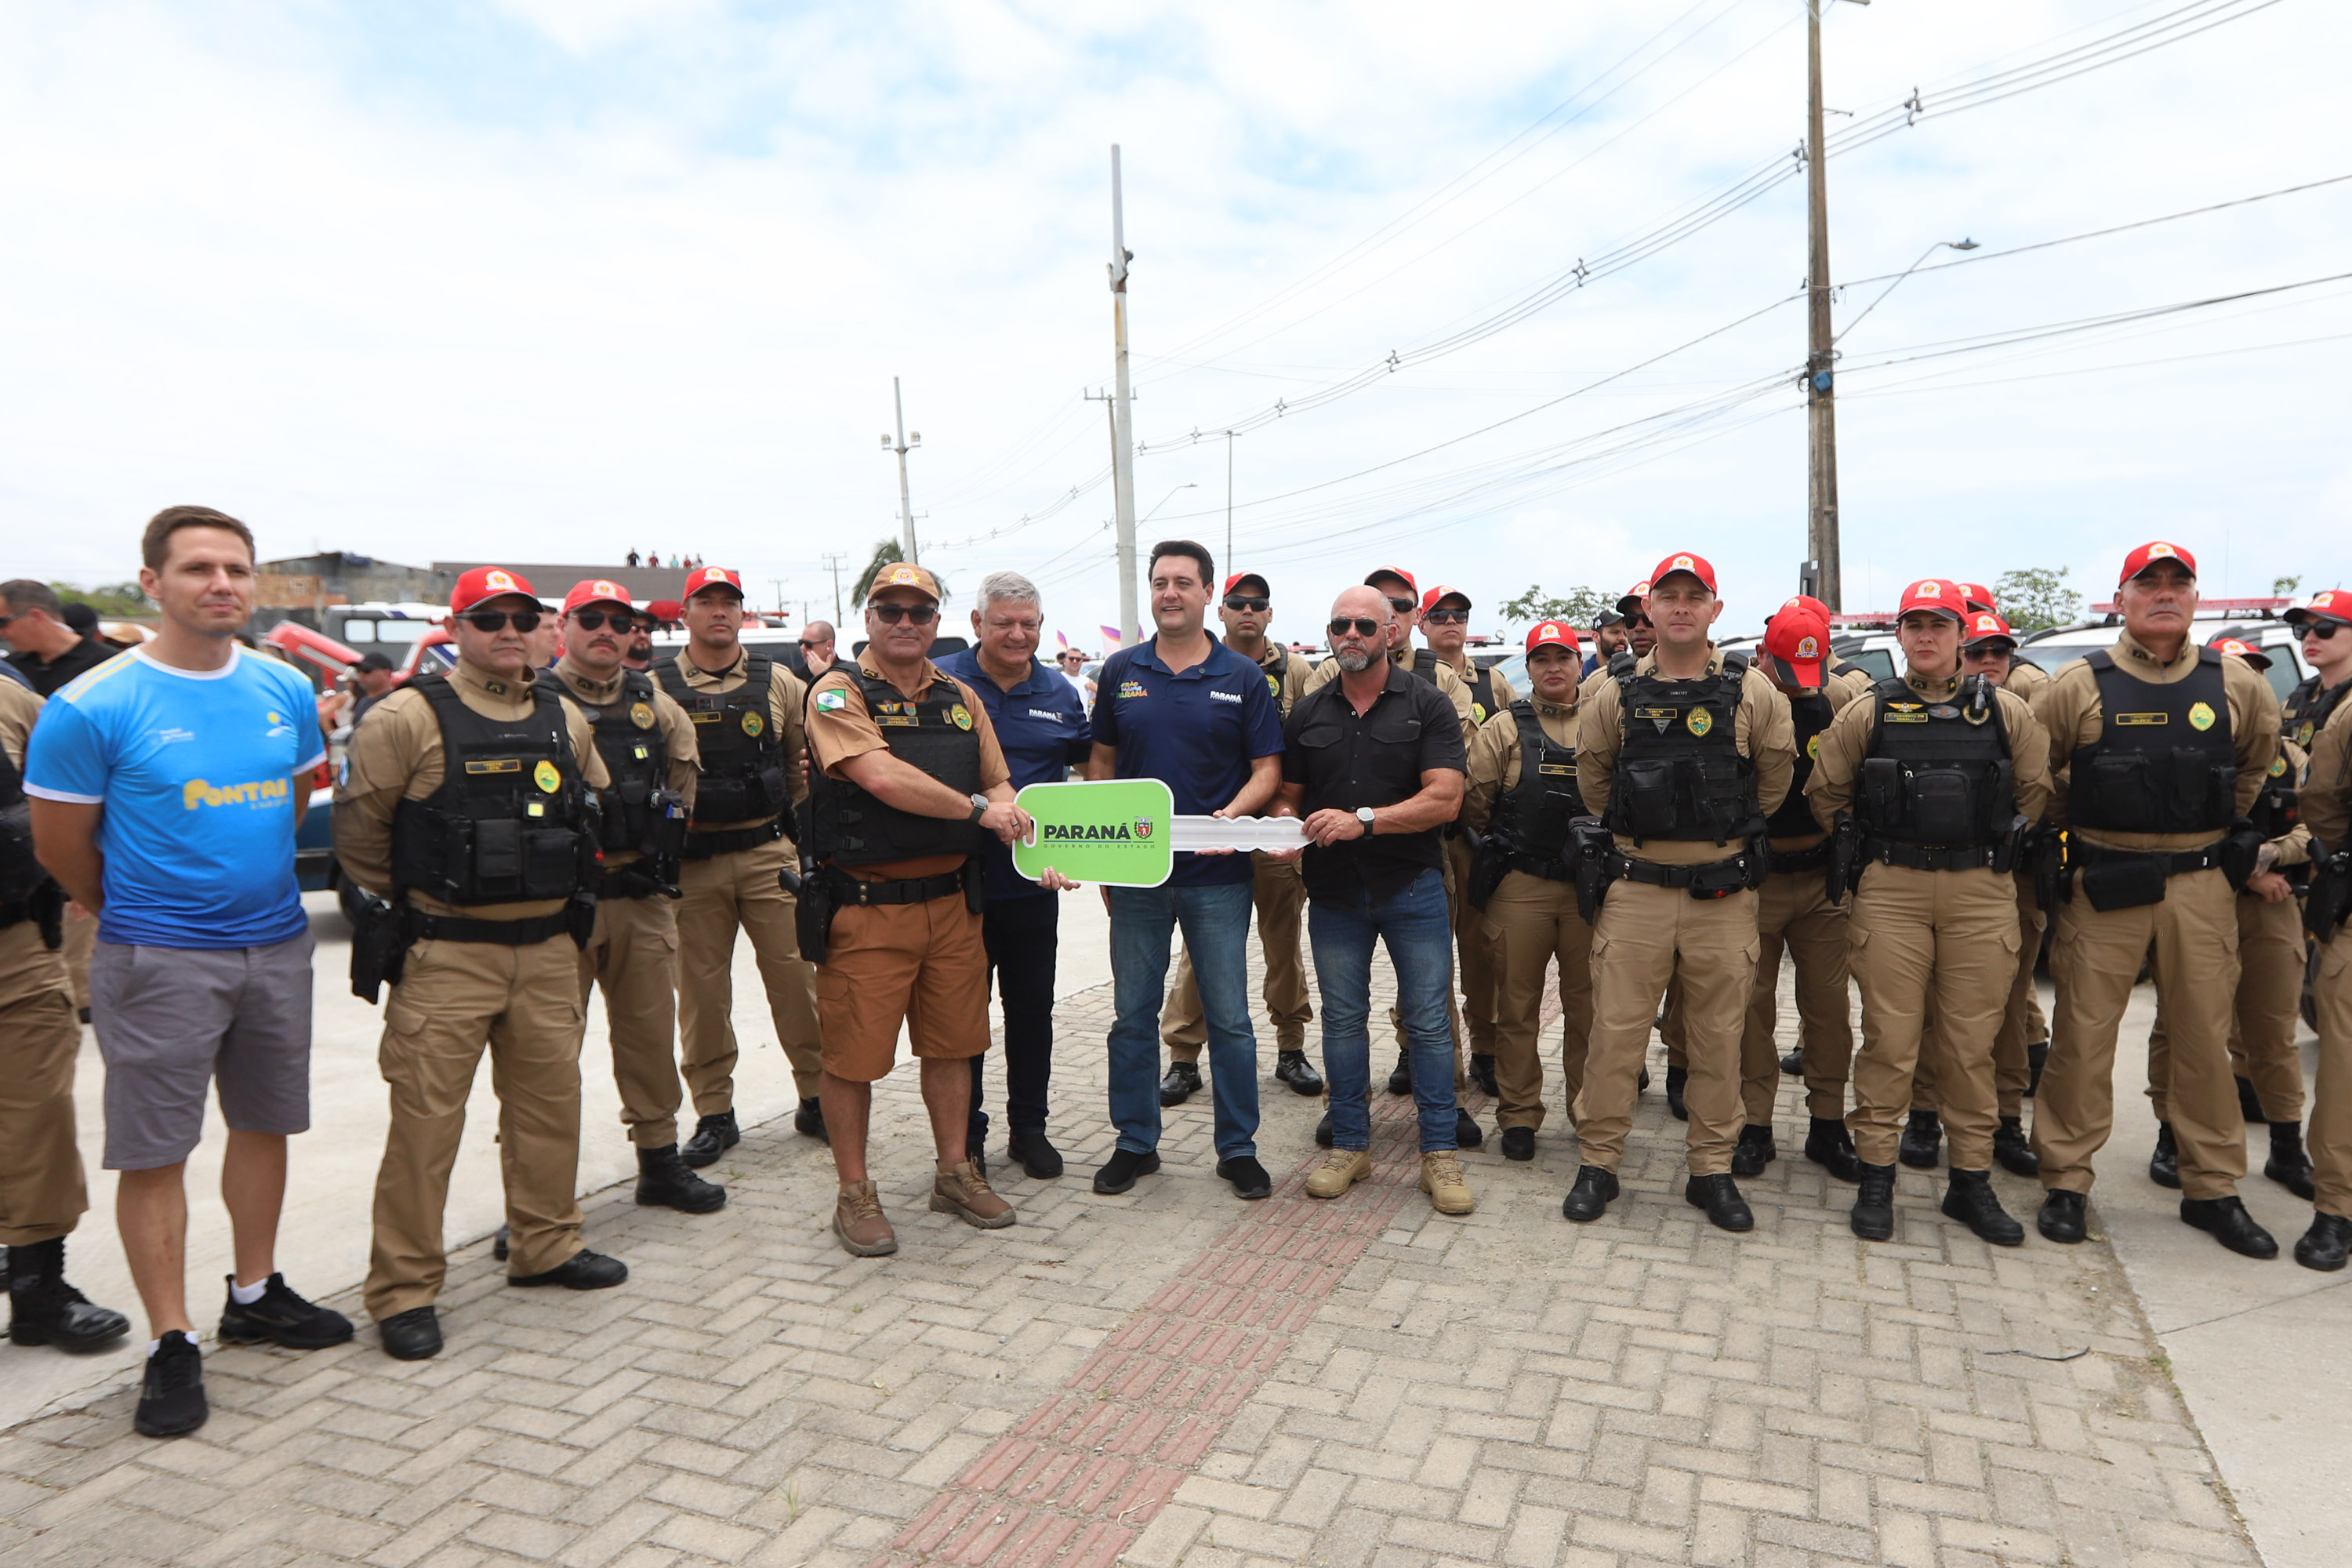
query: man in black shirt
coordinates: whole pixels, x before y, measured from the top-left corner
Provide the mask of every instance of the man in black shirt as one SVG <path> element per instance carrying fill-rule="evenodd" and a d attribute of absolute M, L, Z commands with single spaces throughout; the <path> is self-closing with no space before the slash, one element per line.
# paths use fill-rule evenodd
<path fill-rule="evenodd" d="M 9 659 L 39 696 L 49 697 L 82 673 L 115 657 L 121 650 L 95 637 L 87 637 L 66 623 L 64 606 L 56 593 L 45 584 L 28 578 L 0 583 L 0 637 L 13 651 Z"/>
<path fill-rule="evenodd" d="M 1391 607 L 1380 591 L 1360 586 L 1340 595 L 1328 629 L 1340 676 L 1300 698 L 1285 723 L 1284 779 L 1275 813 L 1305 818 L 1304 880 L 1309 903 L 1308 924 L 1321 997 L 1324 1064 L 1330 1086 L 1334 1151 L 1306 1184 L 1311 1196 L 1335 1198 L 1369 1173 L 1370 985 L 1373 943 L 1384 941 L 1392 961 L 1409 1046 L 1423 1163 L 1420 1185 L 1441 1213 L 1468 1214 L 1475 1203 L 1459 1167 L 1448 999 L 1452 980 L 1451 932 L 1439 831 L 1460 809 L 1466 760 L 1456 710 L 1449 697 L 1385 658 Z"/>

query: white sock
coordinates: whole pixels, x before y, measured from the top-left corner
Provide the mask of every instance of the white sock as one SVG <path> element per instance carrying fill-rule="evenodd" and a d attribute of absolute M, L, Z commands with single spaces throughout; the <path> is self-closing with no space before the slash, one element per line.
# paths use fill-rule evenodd
<path fill-rule="evenodd" d="M 268 1282 L 266 1278 L 259 1282 L 250 1285 L 232 1282 L 230 1292 L 233 1300 L 238 1305 L 251 1305 L 259 1301 L 266 1292 Z"/>
<path fill-rule="evenodd" d="M 150 1359 L 161 1349 L 161 1338 L 150 1341 L 147 1352 Z M 201 1350 L 201 1346 L 194 1331 L 186 1331 L 185 1336 L 191 1344 Z"/>

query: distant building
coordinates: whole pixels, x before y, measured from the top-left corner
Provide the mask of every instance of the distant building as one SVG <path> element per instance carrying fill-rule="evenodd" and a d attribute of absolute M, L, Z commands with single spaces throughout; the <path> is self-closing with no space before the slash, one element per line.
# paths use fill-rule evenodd
<path fill-rule="evenodd" d="M 457 576 L 477 566 L 499 565 L 520 574 L 541 596 L 560 600 L 574 583 L 598 577 L 619 584 L 629 592 L 634 602 L 641 605 L 654 600 L 680 600 L 688 573 L 685 569 L 634 567 L 606 563 L 532 563 L 524 561 L 435 561 L 433 570 L 445 574 L 452 585 Z"/>
<path fill-rule="evenodd" d="M 331 607 L 362 603 L 446 602 L 457 574 L 438 568 L 418 568 L 345 552 L 331 552 L 258 563 L 253 629 L 258 631 L 289 619 L 322 630 L 324 612 Z"/>

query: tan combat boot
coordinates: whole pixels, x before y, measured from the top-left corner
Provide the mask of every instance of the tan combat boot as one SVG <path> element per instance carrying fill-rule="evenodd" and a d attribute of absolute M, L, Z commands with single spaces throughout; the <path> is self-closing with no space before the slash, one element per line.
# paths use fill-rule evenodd
<path fill-rule="evenodd" d="M 1419 1188 L 1432 1197 L 1433 1206 L 1440 1213 L 1455 1215 L 1471 1214 L 1475 1208 L 1475 1200 L 1460 1166 L 1457 1152 L 1453 1150 L 1423 1153 Z"/>
<path fill-rule="evenodd" d="M 863 1258 L 893 1254 L 898 1248 L 895 1234 L 881 1207 L 874 1182 L 869 1180 L 841 1185 L 832 1227 L 847 1252 Z"/>
<path fill-rule="evenodd" d="M 1013 1225 L 1017 1216 L 1014 1208 L 994 1192 L 970 1159 L 951 1164 L 940 1162 L 929 1207 L 934 1212 L 957 1214 L 969 1225 L 982 1228 L 1001 1228 Z"/>
<path fill-rule="evenodd" d="M 1326 1156 L 1323 1163 L 1307 1177 L 1305 1186 L 1309 1195 L 1320 1198 L 1335 1198 L 1345 1194 L 1354 1183 L 1370 1175 L 1370 1163 L 1367 1151 L 1334 1150 Z"/>

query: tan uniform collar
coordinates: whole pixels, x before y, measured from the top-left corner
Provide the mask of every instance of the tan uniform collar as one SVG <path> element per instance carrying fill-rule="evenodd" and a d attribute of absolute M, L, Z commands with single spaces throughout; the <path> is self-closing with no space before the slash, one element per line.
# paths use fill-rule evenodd
<path fill-rule="evenodd" d="M 1571 717 L 1576 711 L 1576 702 L 1572 700 L 1565 704 L 1554 704 L 1537 698 L 1530 698 L 1531 702 L 1538 717 Z"/>
<path fill-rule="evenodd" d="M 1651 653 L 1642 656 L 1637 661 L 1634 669 L 1635 675 L 1652 675 L 1657 672 L 1656 651 L 1654 646 Z M 1704 675 L 1712 676 L 1719 672 L 1722 667 L 1723 657 L 1710 641 L 1708 645 L 1708 658 Z"/>
<path fill-rule="evenodd" d="M 520 682 L 490 672 L 461 657 L 452 669 L 449 679 L 461 691 L 472 693 L 494 700 L 513 703 L 527 703 L 532 700 L 530 691 L 537 671 L 528 670 Z"/>
<path fill-rule="evenodd" d="M 579 698 L 593 702 L 608 701 L 617 697 L 622 690 L 624 679 L 628 672 L 625 665 L 612 679 L 604 679 L 592 676 L 567 654 L 555 667 L 556 672 Z"/>
<path fill-rule="evenodd" d="M 1946 699 L 1956 693 L 1959 683 L 1959 678 L 1928 678 L 1906 668 L 1905 678 L 1906 685 L 1914 691 L 1931 700 Z"/>
<path fill-rule="evenodd" d="M 909 698 L 920 699 L 933 682 L 942 679 L 942 674 L 935 664 L 926 657 L 922 664 L 920 683 L 911 691 L 905 692 Z M 890 678 L 885 675 L 874 661 L 869 649 L 858 657 L 857 667 L 861 673 L 868 679 L 888 681 Z"/>
<path fill-rule="evenodd" d="M 708 669 L 695 660 L 693 647 L 690 643 L 679 649 L 677 660 L 681 675 L 690 685 L 698 680 L 720 682 L 744 673 L 748 651 L 739 641 L 734 659 L 725 667 L 715 670 Z"/>
<path fill-rule="evenodd" d="M 2132 663 L 2168 671 L 2196 661 L 2200 651 L 2193 637 L 2184 637 L 2180 651 L 2169 663 L 2160 660 L 2126 630 L 2119 633 L 2114 654 L 2118 663 L 2127 667 Z"/>

